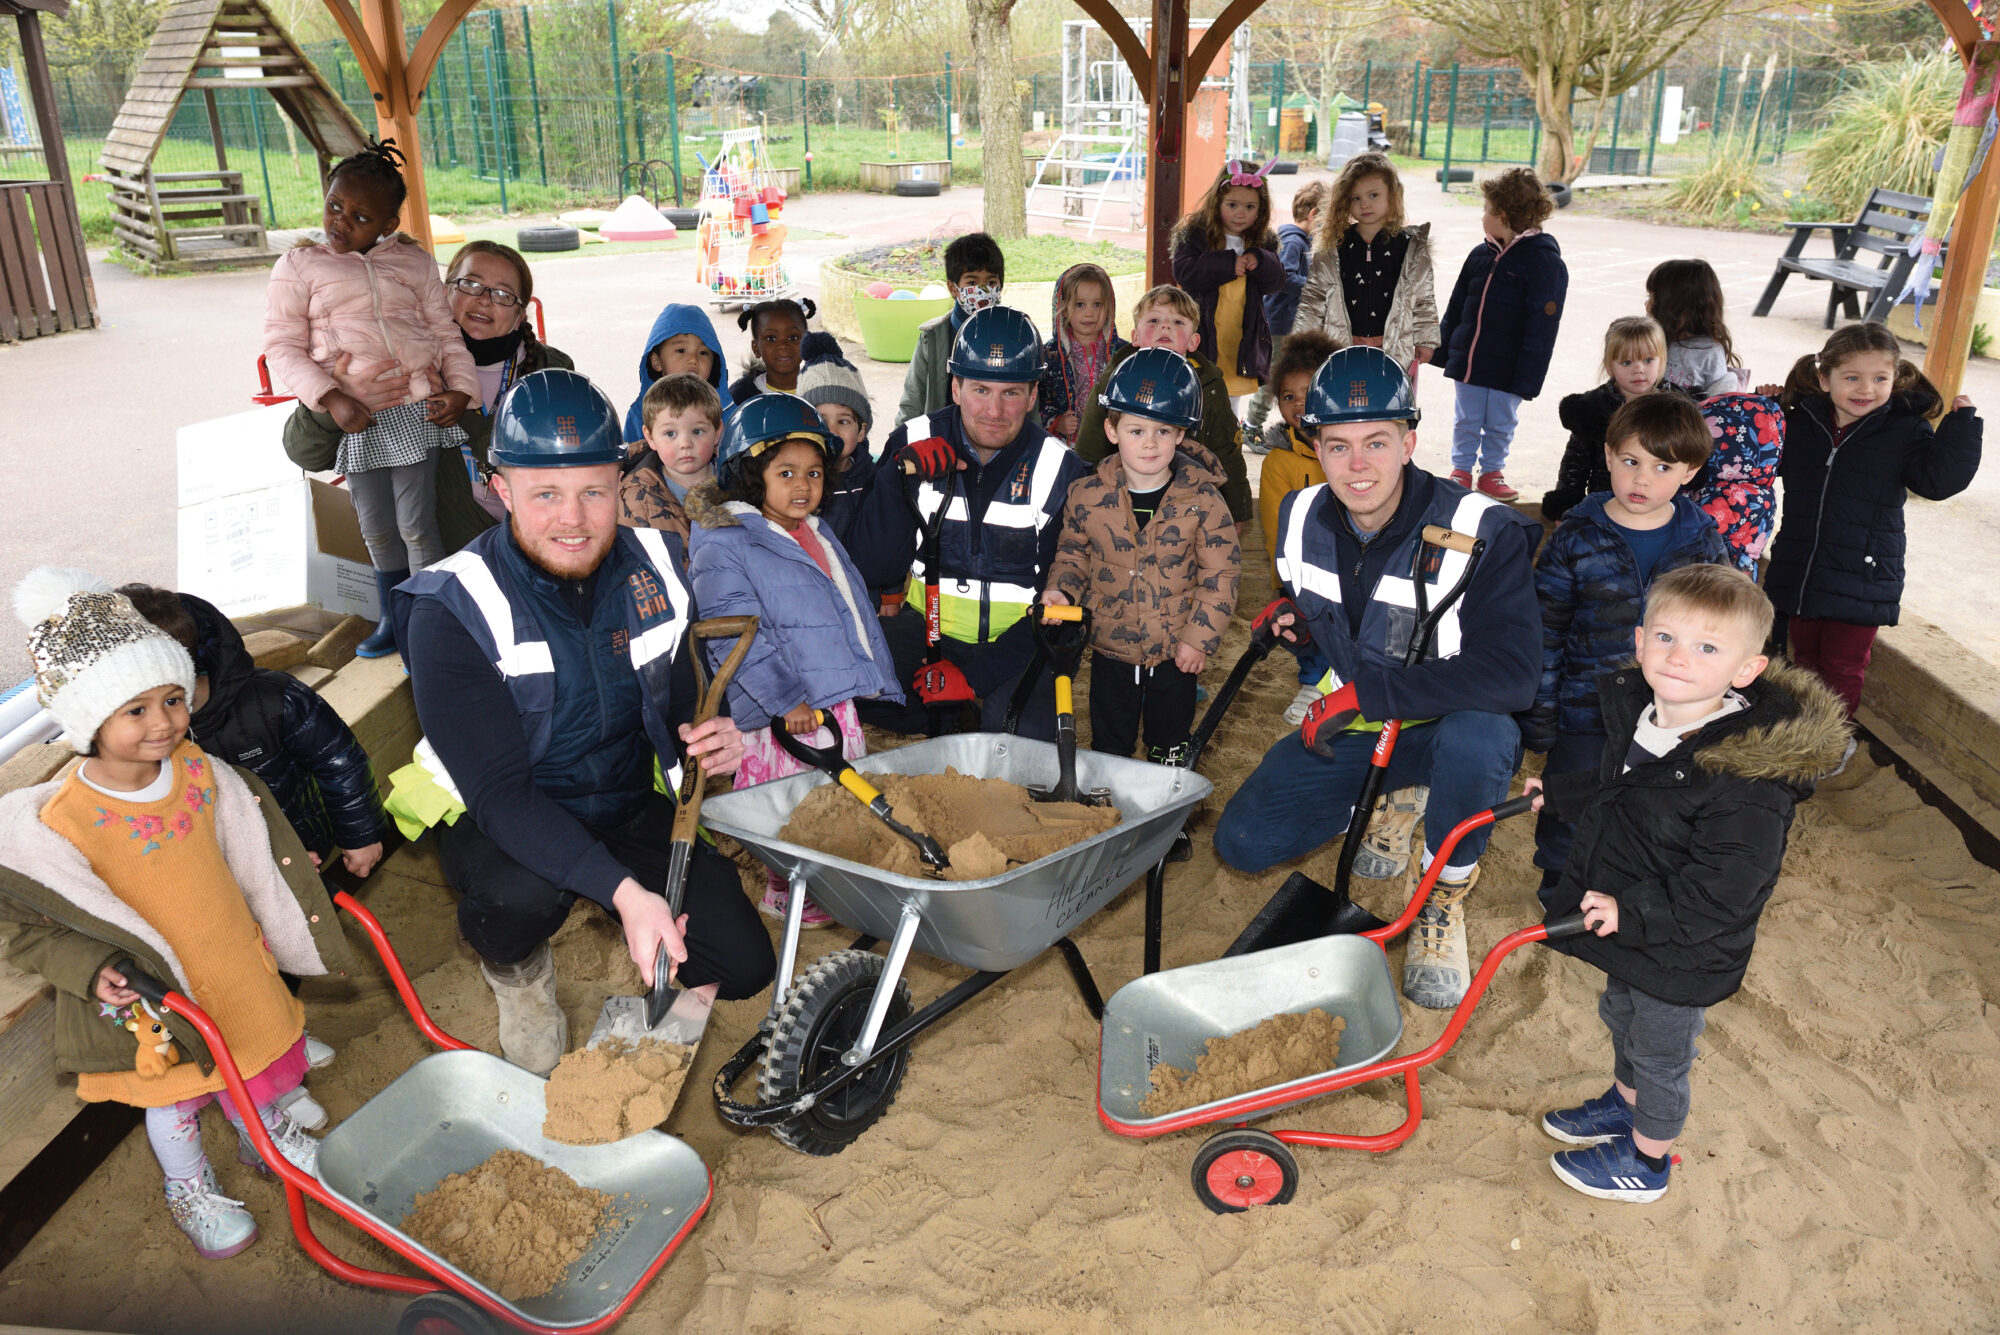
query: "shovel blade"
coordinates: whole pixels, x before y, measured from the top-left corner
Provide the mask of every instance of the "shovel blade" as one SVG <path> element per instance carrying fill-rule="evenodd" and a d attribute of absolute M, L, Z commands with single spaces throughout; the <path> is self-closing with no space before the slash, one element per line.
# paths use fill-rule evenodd
<path fill-rule="evenodd" d="M 1357 934 L 1387 925 L 1382 920 L 1344 895 L 1296 871 L 1289 877 L 1223 955 L 1229 957 L 1338 934 Z"/>
<path fill-rule="evenodd" d="M 617 1039 L 631 1045 L 647 1039 L 689 1046 L 699 1045 L 712 1011 L 712 1000 L 697 992 L 681 988 L 676 991 L 663 1017 L 653 1026 L 647 1024 L 648 997 L 620 996 L 607 999 L 593 1028 L 586 1046 L 595 1048 L 608 1039 Z"/>

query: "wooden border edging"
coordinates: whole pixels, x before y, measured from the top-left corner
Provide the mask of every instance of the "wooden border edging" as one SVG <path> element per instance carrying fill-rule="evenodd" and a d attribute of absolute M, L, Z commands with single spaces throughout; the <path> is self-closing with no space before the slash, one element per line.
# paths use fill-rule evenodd
<path fill-rule="evenodd" d="M 1920 753 L 1907 756 L 1928 779 L 1990 832 L 2000 837 L 2000 673 L 1933 623 L 1907 616 L 1901 625 L 1884 628 L 1877 639 L 1862 698 L 1866 717 L 1885 724 L 1891 735 L 1879 738 L 1899 750 Z"/>

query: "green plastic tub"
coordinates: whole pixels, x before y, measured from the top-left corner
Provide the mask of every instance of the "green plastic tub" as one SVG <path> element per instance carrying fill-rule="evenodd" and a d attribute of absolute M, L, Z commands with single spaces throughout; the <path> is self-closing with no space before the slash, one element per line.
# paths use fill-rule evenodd
<path fill-rule="evenodd" d="M 949 312 L 953 304 L 950 298 L 903 300 L 876 299 L 858 291 L 853 298 L 856 318 L 862 332 L 866 352 L 870 359 L 879 362 L 907 363 L 912 359 L 917 342 L 920 324 Z"/>

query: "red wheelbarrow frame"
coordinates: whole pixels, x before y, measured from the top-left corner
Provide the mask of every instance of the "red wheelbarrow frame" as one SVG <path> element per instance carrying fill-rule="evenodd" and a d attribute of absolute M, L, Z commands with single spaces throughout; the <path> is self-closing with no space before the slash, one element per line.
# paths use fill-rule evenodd
<path fill-rule="evenodd" d="M 1217 1123 L 1244 1124 L 1259 1112 L 1400 1074 L 1405 1082 L 1407 1117 L 1396 1129 L 1373 1136 L 1302 1130 L 1278 1130 L 1266 1132 L 1284 1144 L 1357 1149 L 1380 1153 L 1397 1148 L 1414 1134 L 1422 1119 L 1423 1106 L 1418 1071 L 1440 1059 L 1455 1043 L 1505 957 L 1524 944 L 1579 934 L 1584 930 L 1581 914 L 1553 922 L 1522 928 L 1507 935 L 1489 951 L 1440 1037 L 1420 1051 L 1315 1078 L 1302 1084 L 1288 1084 L 1138 1126 L 1115 1121 L 1098 1105 L 1099 1120 L 1108 1129 L 1127 1138 L 1150 1138 Z M 1436 879 L 1459 842 L 1474 831 L 1532 809 L 1532 797 L 1524 794 L 1466 818 L 1450 831 L 1401 916 L 1386 926 L 1361 933 L 1382 948 L 1409 928 L 1428 899 Z"/>
<path fill-rule="evenodd" d="M 258 1117 L 246 1117 L 242 1124 L 264 1162 L 283 1181 L 292 1227 L 304 1251 L 325 1270 L 348 1283 L 414 1296 L 445 1290 L 463 1297 L 506 1325 L 538 1335 L 596 1335 L 620 1321 L 706 1212 L 712 1200 L 713 1178 L 709 1173 L 709 1193 L 614 1310 L 589 1324 L 555 1327 L 526 1322 L 425 1255 L 406 1235 L 338 1198 L 279 1152 Z M 394 1251 L 400 1258 L 431 1275 L 431 1279 L 388 1273 L 354 1265 L 333 1254 L 314 1234 L 305 1209 L 308 1198 Z M 133 970 L 126 970 L 131 989 L 191 1023 L 207 1042 L 229 1092 L 239 1109 L 255 1107 L 242 1076 L 217 1026 L 193 1000 Z M 473 1050 L 474 1046 L 449 1035 L 430 1018 L 378 919 L 348 893 L 341 890 L 332 896 L 336 905 L 356 919 L 372 941 L 415 1024 L 434 1045 L 447 1050 Z"/>
<path fill-rule="evenodd" d="M 259 388 L 251 397 L 253 402 L 261 406 L 268 406 L 293 400 L 297 395 L 275 392 L 265 355 L 259 354 L 256 364 Z M 527 303 L 533 313 L 537 340 L 546 343 L 544 310 L 539 297 L 531 297 Z"/>

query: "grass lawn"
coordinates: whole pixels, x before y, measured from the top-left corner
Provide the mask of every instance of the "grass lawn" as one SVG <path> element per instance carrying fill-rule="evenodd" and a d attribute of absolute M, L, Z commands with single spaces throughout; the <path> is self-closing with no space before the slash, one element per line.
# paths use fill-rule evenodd
<path fill-rule="evenodd" d="M 1073 264 L 1088 262 L 1101 265 L 1113 276 L 1140 272 L 1144 266 L 1144 253 L 1106 241 L 1084 242 L 1061 236 L 1036 236 L 1001 242 L 1009 282 L 1051 282 Z M 842 256 L 837 262 L 840 268 L 869 277 L 910 285 L 945 281 L 943 256 L 946 240 L 929 239 L 891 246 L 878 246 Z"/>

